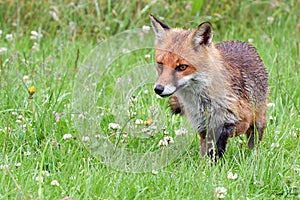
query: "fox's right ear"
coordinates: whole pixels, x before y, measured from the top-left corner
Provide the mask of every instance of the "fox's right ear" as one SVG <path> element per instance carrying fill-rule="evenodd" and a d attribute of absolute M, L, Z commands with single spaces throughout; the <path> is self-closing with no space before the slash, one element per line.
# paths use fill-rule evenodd
<path fill-rule="evenodd" d="M 165 31 L 170 29 L 170 27 L 162 22 L 160 21 L 151 14 L 150 13 L 151 24 L 155 34 L 156 42 L 157 43 L 163 41 L 165 35 Z"/>
<path fill-rule="evenodd" d="M 212 43 L 213 34 L 212 27 L 211 23 L 207 22 L 202 22 L 194 32 L 192 38 L 192 42 L 195 50 L 196 49 L 201 45 L 208 46 Z"/>

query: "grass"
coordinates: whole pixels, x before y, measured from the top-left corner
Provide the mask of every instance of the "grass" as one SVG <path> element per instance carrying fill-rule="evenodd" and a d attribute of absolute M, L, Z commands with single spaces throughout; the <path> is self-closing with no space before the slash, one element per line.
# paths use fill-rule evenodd
<path fill-rule="evenodd" d="M 131 3 L 131 1 L 108 1 L 75 3 L 64 1 L 56 2 L 40 2 L 14 1 L 0 2 L 1 20 L 1 28 L 0 47 L 8 49 L 0 54 L 0 148 L 0 199 L 92 199 L 216 199 L 215 188 L 224 187 L 227 191 L 224 199 L 300 199 L 300 122 L 299 118 L 300 92 L 299 88 L 300 32 L 300 5 L 298 1 L 232 1 L 226 0 L 200 4 L 196 1 L 168 2 L 144 0 Z M 124 31 L 149 26 L 149 13 L 163 17 L 165 22 L 171 26 L 194 28 L 202 21 L 209 20 L 214 26 L 214 41 L 233 40 L 251 41 L 258 51 L 267 67 L 270 78 L 270 102 L 274 104 L 268 110 L 268 124 L 263 141 L 255 151 L 249 151 L 244 137 L 230 139 L 224 160 L 214 164 L 207 159 L 201 159 L 196 134 L 187 139 L 187 146 L 177 141 L 174 131 L 185 125 L 185 120 L 171 115 L 167 108 L 167 100 L 157 98 L 152 91 L 152 83 L 155 79 L 153 52 L 152 48 L 139 49 L 126 55 L 119 53 L 112 62 L 98 56 L 114 53 L 100 41 L 113 37 L 117 41 L 123 37 L 113 36 Z M 119 150 L 114 154 L 107 154 L 100 159 L 82 139 L 87 135 L 93 143 L 94 137 L 99 134 L 109 138 Z M 137 152 L 164 152 L 157 161 L 159 164 L 168 162 L 166 166 L 151 169 L 147 161 L 155 158 L 147 156 L 138 167 L 125 164 L 128 155 L 121 150 L 126 150 L 133 154 Z M 167 135 L 176 139 L 172 150 L 162 149 L 157 144 Z M 92 60 L 98 70 L 90 79 L 85 78 L 90 74 L 86 70 Z M 113 122 L 122 125 L 123 130 L 113 130 L 107 127 Z M 44 36 L 34 40 L 30 40 L 31 31 L 36 31 Z M 32 99 L 28 98 L 28 89 L 35 85 L 35 93 Z M 144 129 L 144 125 L 135 125 L 138 118 L 149 124 L 148 128 Z M 112 49 L 122 53 L 121 40 Z M 78 111 L 89 110 L 93 115 L 73 111 L 74 102 Z M 238 177 L 234 180 L 227 177 L 229 172 L 236 173 Z M 142 173 L 132 173 L 124 167 L 137 171 L 147 169 Z M 11 42 L 6 39 L 7 34 L 12 34 L 13 38 Z M 143 85 L 138 83 L 144 78 L 148 79 Z M 65 134 L 72 134 L 71 138 L 64 139 Z M 107 147 L 108 153 L 115 152 Z M 179 154 L 171 154 L 173 150 Z"/>

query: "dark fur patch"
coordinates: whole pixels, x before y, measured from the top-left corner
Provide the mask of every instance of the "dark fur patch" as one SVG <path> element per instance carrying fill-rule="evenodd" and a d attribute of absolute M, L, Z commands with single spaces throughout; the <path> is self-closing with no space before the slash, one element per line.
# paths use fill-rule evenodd
<path fill-rule="evenodd" d="M 230 123 L 226 123 L 217 131 L 220 131 L 220 135 L 217 141 L 217 154 L 220 159 L 223 155 L 226 149 L 227 140 L 228 140 L 230 134 L 234 131 L 235 127 L 235 124 Z"/>

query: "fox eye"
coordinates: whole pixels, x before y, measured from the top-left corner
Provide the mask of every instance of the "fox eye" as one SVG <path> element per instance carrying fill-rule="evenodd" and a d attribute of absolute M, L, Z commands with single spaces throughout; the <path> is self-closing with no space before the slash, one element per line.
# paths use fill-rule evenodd
<path fill-rule="evenodd" d="M 161 62 L 157 62 L 158 69 L 159 67 L 161 69 L 163 67 L 163 63 Z"/>
<path fill-rule="evenodd" d="M 188 65 L 184 64 L 180 64 L 174 69 L 177 71 L 183 71 L 187 69 L 188 67 Z"/>

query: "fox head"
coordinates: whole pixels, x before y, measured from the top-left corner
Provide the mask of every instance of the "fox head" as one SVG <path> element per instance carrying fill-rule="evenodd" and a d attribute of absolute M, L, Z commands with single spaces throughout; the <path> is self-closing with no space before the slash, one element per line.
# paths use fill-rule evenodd
<path fill-rule="evenodd" d="M 207 76 L 211 64 L 211 60 L 215 60 L 212 57 L 214 49 L 212 42 L 213 33 L 211 24 L 208 21 L 201 24 L 194 30 L 185 30 L 177 28 L 172 28 L 160 21 L 152 15 L 150 14 L 151 24 L 155 34 L 156 55 L 155 55 L 157 67 L 158 78 L 154 86 L 154 91 L 159 95 L 163 97 L 169 96 L 181 89 L 190 86 L 194 83 L 206 85 L 209 80 Z"/>

